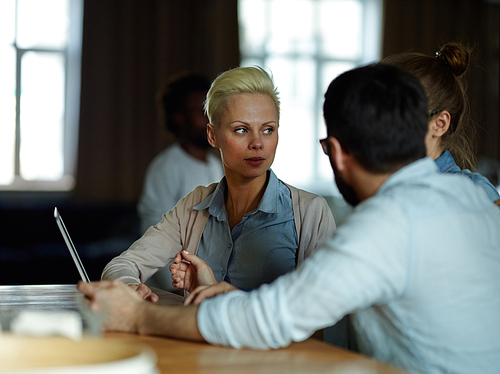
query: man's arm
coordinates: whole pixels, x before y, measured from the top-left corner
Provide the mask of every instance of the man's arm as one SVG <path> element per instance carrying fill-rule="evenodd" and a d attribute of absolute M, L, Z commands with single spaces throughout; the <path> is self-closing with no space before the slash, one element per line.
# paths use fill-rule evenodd
<path fill-rule="evenodd" d="M 384 198 L 377 203 L 373 202 L 358 206 L 356 215 L 351 216 L 338 230 L 335 238 L 328 242 L 295 271 L 285 274 L 269 285 L 265 285 L 251 292 L 236 291 L 206 300 L 200 306 L 176 307 L 157 306 L 142 300 L 139 295 L 119 281 L 95 283 L 79 283 L 78 289 L 88 297 L 91 309 L 98 313 L 106 313 L 104 327 L 109 330 L 146 334 L 164 335 L 168 337 L 195 340 L 205 340 L 213 344 L 261 349 L 277 348 L 289 345 L 293 341 L 305 340 L 318 329 L 335 323 L 347 313 L 368 307 L 374 303 L 382 303 L 400 296 L 407 284 L 408 250 L 407 220 L 403 211 Z"/>
<path fill-rule="evenodd" d="M 204 340 L 198 329 L 197 322 L 198 305 L 186 306 L 159 306 L 144 300 L 135 292 L 121 281 L 103 281 L 86 283 L 80 282 L 77 286 L 78 290 L 86 296 L 86 301 L 91 311 L 104 317 L 103 328 L 108 331 L 116 331 L 149 335 L 159 335 L 174 338 L 200 341 Z"/>

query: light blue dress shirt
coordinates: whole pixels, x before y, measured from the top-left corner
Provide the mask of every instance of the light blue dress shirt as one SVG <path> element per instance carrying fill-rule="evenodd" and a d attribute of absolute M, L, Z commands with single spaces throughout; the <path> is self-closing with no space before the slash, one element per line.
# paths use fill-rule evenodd
<path fill-rule="evenodd" d="M 203 337 L 211 343 L 238 347 L 275 348 L 306 339 L 317 329 L 331 325 L 347 314 L 351 314 L 360 352 L 415 373 L 498 373 L 500 368 L 500 208 L 492 203 L 480 187 L 467 178 L 457 175 L 439 173 L 436 163 L 429 157 L 406 166 L 392 175 L 373 197 L 362 202 L 338 228 L 335 236 L 293 272 L 284 275 L 275 282 L 248 293 L 236 291 L 204 301 L 198 311 L 198 326 Z"/>
<path fill-rule="evenodd" d="M 471 172 L 470 170 L 466 169 L 461 170 L 459 166 L 455 162 L 454 158 L 452 156 L 449 151 L 445 151 L 440 157 L 435 160 L 439 168 L 442 173 L 458 173 L 464 175 L 468 177 L 475 183 L 481 186 L 485 191 L 488 195 L 491 200 L 494 201 L 500 199 L 500 195 L 498 191 L 488 179 L 479 173 L 475 172 Z"/>
<path fill-rule="evenodd" d="M 250 290 L 258 287 L 264 283 L 270 283 L 280 276 L 294 269 L 296 265 L 296 255 L 298 247 L 298 240 L 294 220 L 291 196 L 290 191 L 286 185 L 278 179 L 273 172 L 269 171 L 267 187 L 257 209 L 244 215 L 242 221 L 230 230 L 224 202 L 227 183 L 224 177 L 214 192 L 193 209 L 201 210 L 208 208 L 210 215 L 202 235 L 197 254 L 202 259 L 212 268 L 215 277 L 219 282 L 224 280 L 243 290 Z"/>

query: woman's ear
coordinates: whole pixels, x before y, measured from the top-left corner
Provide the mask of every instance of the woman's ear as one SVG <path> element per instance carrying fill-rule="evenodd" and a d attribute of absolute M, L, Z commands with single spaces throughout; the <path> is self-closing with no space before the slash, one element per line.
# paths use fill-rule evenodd
<path fill-rule="evenodd" d="M 215 129 L 213 125 L 209 123 L 207 125 L 207 138 L 210 145 L 215 148 L 219 148 L 218 145 L 216 138 Z"/>
<path fill-rule="evenodd" d="M 448 130 L 450 125 L 451 119 L 451 115 L 448 111 L 444 110 L 437 114 L 432 117 L 429 122 L 429 130 L 430 136 L 439 138 L 443 136 Z"/>

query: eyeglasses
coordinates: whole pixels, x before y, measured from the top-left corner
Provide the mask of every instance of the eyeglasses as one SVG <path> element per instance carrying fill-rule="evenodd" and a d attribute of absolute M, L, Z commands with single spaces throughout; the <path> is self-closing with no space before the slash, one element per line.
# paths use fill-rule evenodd
<path fill-rule="evenodd" d="M 441 110 L 435 110 L 428 113 L 428 117 L 430 118 L 435 115 L 441 112 L 443 110 L 439 109 Z"/>
<path fill-rule="evenodd" d="M 327 141 L 328 137 L 327 138 L 321 139 L 319 141 L 323 151 L 326 155 L 329 155 L 329 149 Z"/>

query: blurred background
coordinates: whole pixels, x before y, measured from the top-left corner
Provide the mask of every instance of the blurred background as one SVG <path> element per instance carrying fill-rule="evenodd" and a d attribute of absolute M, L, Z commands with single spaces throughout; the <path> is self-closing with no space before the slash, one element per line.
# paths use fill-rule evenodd
<path fill-rule="evenodd" d="M 473 47 L 476 57 L 471 66 L 469 92 L 474 122 L 478 126 L 477 169 L 495 185 L 499 186 L 500 140 L 499 124 L 500 54 L 500 2 L 483 0 L 70 0 L 1 0 L 0 5 L 0 284 L 76 283 L 79 276 L 53 219 L 53 208 L 58 207 L 92 280 L 98 280 L 103 266 L 140 236 L 136 207 L 148 163 L 171 142 L 160 120 L 155 99 L 157 91 L 169 76 L 184 70 L 202 73 L 213 79 L 221 72 L 236 66 L 259 65 L 272 72 L 282 100 L 279 147 L 273 169 L 284 182 L 321 194 L 327 198 L 339 223 L 349 211 L 334 185 L 331 169 L 318 144 L 325 131 L 321 116 L 322 95 L 331 80 L 344 71 L 396 53 L 411 51 L 433 54 L 446 42 L 456 41 Z"/>

